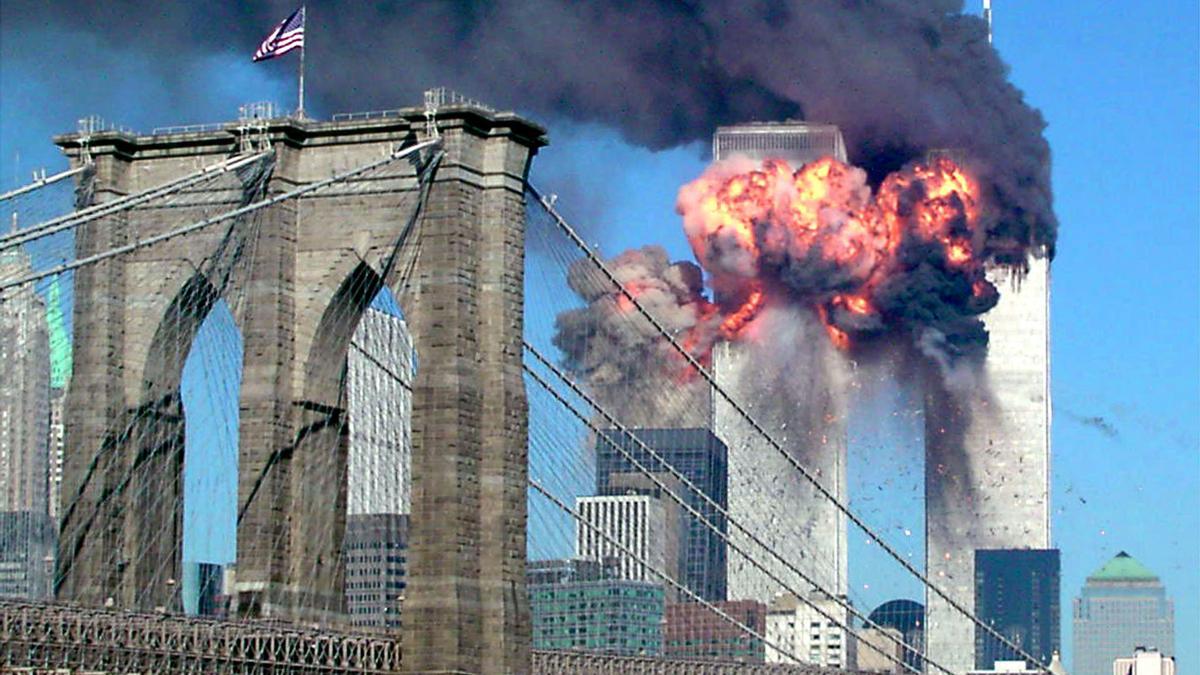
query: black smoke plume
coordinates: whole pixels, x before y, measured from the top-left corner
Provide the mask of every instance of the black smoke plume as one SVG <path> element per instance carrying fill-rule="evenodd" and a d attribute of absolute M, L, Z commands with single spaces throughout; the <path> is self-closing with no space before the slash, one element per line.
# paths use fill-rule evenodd
<path fill-rule="evenodd" d="M 799 117 L 839 124 L 847 137 L 851 162 L 866 168 L 874 181 L 932 149 L 953 148 L 969 154 L 991 202 L 988 252 L 1006 263 L 1021 264 L 1029 247 L 1053 255 L 1057 223 L 1052 211 L 1048 146 L 1042 136 L 1043 118 L 1007 80 L 1007 70 L 989 43 L 982 20 L 962 14 L 963 3 L 951 0 L 750 0 L 743 2 L 657 0 L 593 2 L 550 0 L 363 2 L 355 0 L 311 5 L 307 35 L 310 91 L 318 108 L 335 111 L 394 107 L 419 101 L 422 89 L 443 84 L 486 101 L 537 115 L 600 123 L 617 127 L 632 141 L 655 149 L 706 139 L 720 124 Z M 251 53 L 271 27 L 294 9 L 294 0 L 253 3 L 194 3 L 129 0 L 114 2 L 6 0 L 0 7 L 3 31 L 86 31 L 125 49 L 141 49 L 165 80 L 187 78 L 184 61 L 216 52 Z"/>

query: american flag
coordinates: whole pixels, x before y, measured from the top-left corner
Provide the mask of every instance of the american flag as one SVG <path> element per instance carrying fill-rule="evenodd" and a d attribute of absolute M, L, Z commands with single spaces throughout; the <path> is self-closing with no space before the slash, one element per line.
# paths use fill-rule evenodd
<path fill-rule="evenodd" d="M 277 26 L 264 40 L 253 56 L 253 61 L 256 62 L 276 57 L 295 49 L 302 49 L 304 45 L 305 8 L 303 5 Z"/>

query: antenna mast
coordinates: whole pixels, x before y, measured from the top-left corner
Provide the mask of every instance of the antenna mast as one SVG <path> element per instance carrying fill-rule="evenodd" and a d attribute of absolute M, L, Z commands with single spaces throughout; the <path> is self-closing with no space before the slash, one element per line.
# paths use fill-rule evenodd
<path fill-rule="evenodd" d="M 989 44 L 991 44 L 993 40 L 992 17 L 991 0 L 983 0 L 983 17 L 987 25 L 987 35 Z"/>

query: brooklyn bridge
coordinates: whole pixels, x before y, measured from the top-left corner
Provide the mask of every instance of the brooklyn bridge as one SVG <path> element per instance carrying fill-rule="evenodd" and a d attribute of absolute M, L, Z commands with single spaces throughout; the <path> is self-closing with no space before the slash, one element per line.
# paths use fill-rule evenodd
<path fill-rule="evenodd" d="M 0 607 L 0 666 L 18 672 L 692 673 L 966 672 L 978 654 L 1021 659 L 1041 670 L 1042 660 L 977 618 L 967 582 L 914 562 L 884 526 L 850 507 L 843 471 L 808 466 L 800 447 L 827 443 L 829 428 L 794 429 L 760 416 L 753 387 L 722 375 L 721 361 L 699 356 L 625 270 L 584 240 L 556 200 L 529 182 L 530 163 L 548 144 L 546 128 L 444 90 L 430 90 L 421 106 L 314 120 L 251 104 L 232 123 L 134 132 L 87 118 L 76 131 L 54 138 L 71 167 L 1 196 L 12 228 L 0 236 L 0 316 L 4 323 L 6 424 L 28 444 L 40 432 L 44 458 L 4 469 L 48 476 L 44 490 L 7 474 Z M 622 404 L 643 394 L 565 360 L 564 323 L 599 298 L 614 308 L 578 338 L 653 347 L 685 380 L 663 372 L 656 396 L 675 417 Z M 846 538 L 867 542 L 878 567 L 922 590 L 921 602 L 873 607 L 846 581 Z M 775 524 L 800 517 L 780 494 L 805 494 L 818 515 L 804 532 Z M 817 124 L 797 131 L 820 152 L 836 152 L 841 139 Z M 191 546 L 229 549 L 225 560 L 197 564 Z M 772 473 L 736 464 L 749 447 Z M 941 644 L 925 631 L 925 611 L 943 632 Z M 733 474 L 789 487 L 750 488 Z"/>

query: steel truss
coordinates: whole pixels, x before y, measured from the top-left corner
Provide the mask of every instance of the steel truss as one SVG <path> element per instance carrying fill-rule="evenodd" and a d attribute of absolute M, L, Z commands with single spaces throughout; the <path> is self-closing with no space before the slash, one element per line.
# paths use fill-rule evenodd
<path fill-rule="evenodd" d="M 401 647 L 397 638 L 312 628 L 266 621 L 235 621 L 0 599 L 0 672 L 179 673 L 289 673 L 321 675 L 338 673 L 391 674 L 400 672 Z M 654 657 L 606 655 L 579 651 L 533 651 L 532 670 L 535 675 L 830 675 L 851 672 L 815 666 L 683 660 Z"/>
<path fill-rule="evenodd" d="M 70 669 L 119 673 L 350 673 L 379 674 L 400 672 L 400 641 L 383 637 L 304 628 L 296 625 L 251 621 L 224 621 L 185 616 L 96 609 L 62 605 L 0 600 L 0 668 Z"/>

